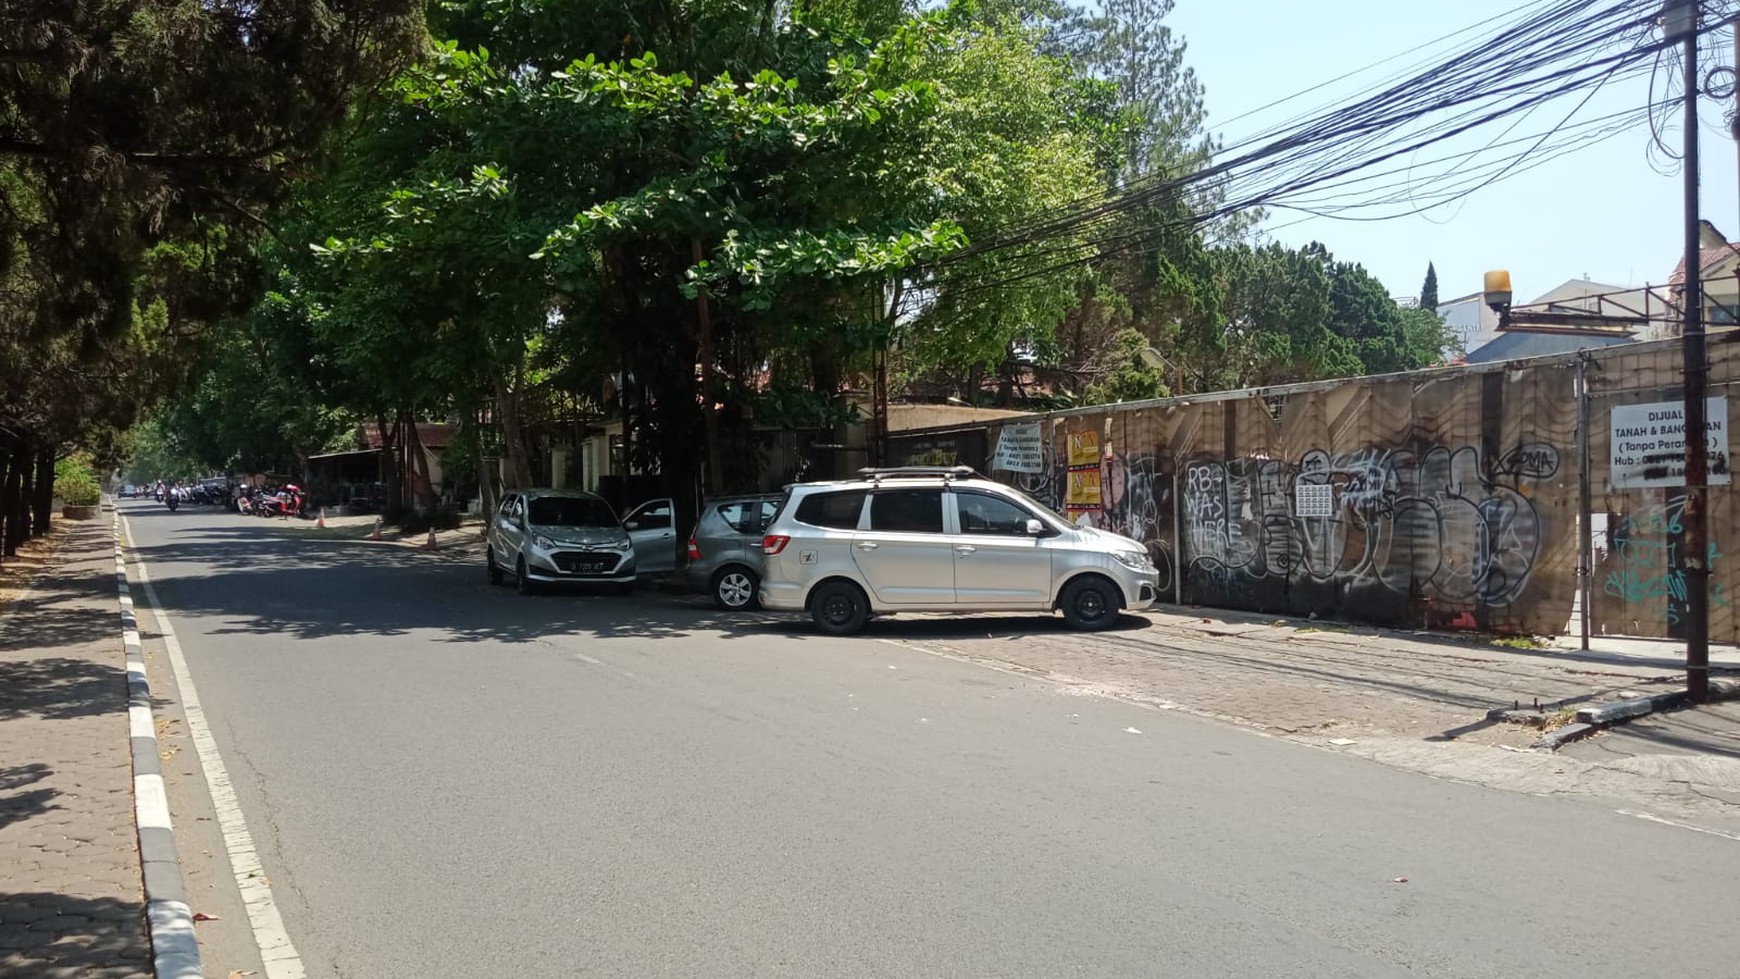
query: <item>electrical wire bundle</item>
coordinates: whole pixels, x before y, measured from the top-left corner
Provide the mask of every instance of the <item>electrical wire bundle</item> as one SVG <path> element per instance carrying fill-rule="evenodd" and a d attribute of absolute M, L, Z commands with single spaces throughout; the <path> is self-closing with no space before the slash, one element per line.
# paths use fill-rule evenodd
<path fill-rule="evenodd" d="M 1528 5 L 1412 49 L 1417 52 L 1503 20 L 1496 33 L 1449 51 L 1377 84 L 1351 102 L 1305 113 L 1222 147 L 1211 164 L 1187 175 L 1152 175 L 976 235 L 974 245 L 936 263 L 937 270 L 970 261 L 989 274 L 966 288 L 991 289 L 1091 262 L 1118 251 L 1143 250 L 1180 225 L 1207 225 L 1259 208 L 1346 219 L 1381 220 L 1441 207 L 1505 178 L 1656 119 L 1654 114 L 1674 100 L 1651 87 L 1648 100 L 1579 119 L 1603 89 L 1652 74 L 1680 42 L 1666 40 L 1660 28 L 1663 0 L 1552 0 Z M 1147 221 L 1140 217 L 1181 196 L 1212 202 L 1182 219 Z M 1699 34 L 1725 29 L 1731 0 L 1704 0 Z M 1362 69 L 1253 111 L 1260 112 L 1368 70 Z M 1503 125 L 1494 137 L 1469 146 L 1482 131 Z"/>

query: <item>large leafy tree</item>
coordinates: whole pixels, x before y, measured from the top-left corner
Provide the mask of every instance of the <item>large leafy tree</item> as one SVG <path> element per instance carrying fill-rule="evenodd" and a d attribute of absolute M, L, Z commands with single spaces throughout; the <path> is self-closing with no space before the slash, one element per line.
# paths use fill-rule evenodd
<path fill-rule="evenodd" d="M 142 353 L 170 353 L 186 339 L 188 327 L 243 308 L 254 289 L 247 245 L 294 168 L 306 164 L 357 93 L 390 76 L 416 50 L 421 6 L 414 0 L 40 0 L 0 10 L 0 425 L 0 513 L 9 543 L 22 522 L 20 485 L 62 441 L 130 420 L 141 402 L 169 381 Z M 144 334 L 151 334 L 154 351 L 140 350 Z"/>

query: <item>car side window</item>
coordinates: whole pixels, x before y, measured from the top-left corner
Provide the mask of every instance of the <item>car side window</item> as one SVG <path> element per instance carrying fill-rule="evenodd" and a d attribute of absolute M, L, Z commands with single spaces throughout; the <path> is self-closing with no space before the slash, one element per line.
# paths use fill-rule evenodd
<path fill-rule="evenodd" d="M 668 503 L 662 503 L 640 510 L 632 519 L 637 523 L 637 528 L 643 530 L 668 528 L 672 526 L 673 507 Z"/>
<path fill-rule="evenodd" d="M 508 495 L 502 502 L 499 508 L 498 515 L 506 520 L 512 518 L 517 497 L 513 495 Z"/>
<path fill-rule="evenodd" d="M 760 534 L 767 524 L 771 514 L 764 506 L 753 502 L 724 504 L 719 507 L 719 515 L 737 534 Z"/>
<path fill-rule="evenodd" d="M 1018 536 L 1025 536 L 1027 522 L 1035 516 L 1005 499 L 981 493 L 955 493 L 955 498 L 960 532 L 964 534 Z"/>
<path fill-rule="evenodd" d="M 834 529 L 857 529 L 866 493 L 862 489 L 819 493 L 804 497 L 798 506 L 795 515 L 797 521 L 813 526 Z"/>
<path fill-rule="evenodd" d="M 916 533 L 942 533 L 944 529 L 942 491 L 938 489 L 903 489 L 878 492 L 871 496 L 870 529 L 878 531 Z"/>
<path fill-rule="evenodd" d="M 781 501 L 775 500 L 767 500 L 760 504 L 756 523 L 751 532 L 760 534 L 770 525 L 777 514 L 781 505 Z"/>

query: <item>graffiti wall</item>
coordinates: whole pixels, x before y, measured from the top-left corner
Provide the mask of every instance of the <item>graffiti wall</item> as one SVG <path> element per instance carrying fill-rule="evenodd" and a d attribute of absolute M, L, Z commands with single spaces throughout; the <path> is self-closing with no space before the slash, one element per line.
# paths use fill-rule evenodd
<path fill-rule="evenodd" d="M 1682 487 L 1632 488 L 1619 486 L 1608 464 L 1612 439 L 1625 431 L 1612 423 L 1614 408 L 1680 400 L 1681 357 L 1671 346 L 1641 344 L 1615 348 L 1619 353 L 1591 361 L 1588 371 L 1592 485 L 1593 569 L 1589 585 L 1592 633 L 1677 639 L 1684 637 L 1689 589 L 1696 586 L 1682 569 L 1682 559 L 1687 556 L 1684 535 L 1687 498 Z M 1726 553 L 1740 532 L 1740 518 L 1730 486 L 1713 486 L 1709 493 L 1709 539 L 1704 558 L 1707 567 L 1711 641 L 1723 643 L 1740 642 L 1740 622 L 1731 599 L 1740 567 Z M 1709 349 L 1711 396 L 1725 396 L 1731 416 L 1740 406 L 1740 390 L 1730 389 L 1740 374 L 1740 345 L 1734 332 L 1713 335 Z M 1732 416 L 1726 429 L 1733 432 Z"/>
<path fill-rule="evenodd" d="M 1395 625 L 1556 634 L 1570 621 L 1577 584 L 1578 452 L 1573 370 L 1445 371 L 1162 401 L 1006 421 L 1042 427 L 1044 471 L 1018 474 L 990 469 L 991 458 L 963 458 L 1076 521 L 1128 535 L 1144 543 L 1161 569 L 1163 593 L 1191 604 L 1299 616 L 1311 615 Z M 986 425 L 986 446 L 996 446 L 1000 425 Z"/>

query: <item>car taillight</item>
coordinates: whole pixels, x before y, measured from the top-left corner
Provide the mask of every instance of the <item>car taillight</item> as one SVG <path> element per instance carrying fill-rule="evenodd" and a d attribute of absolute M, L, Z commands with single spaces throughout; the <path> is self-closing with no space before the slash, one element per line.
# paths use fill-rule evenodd
<path fill-rule="evenodd" d="M 698 547 L 696 538 L 692 535 L 688 542 L 688 561 L 695 562 L 702 560 L 702 555 Z"/>
<path fill-rule="evenodd" d="M 762 548 L 765 554 L 770 556 L 780 554 L 790 542 L 791 538 L 786 535 L 768 535 L 764 537 Z"/>

